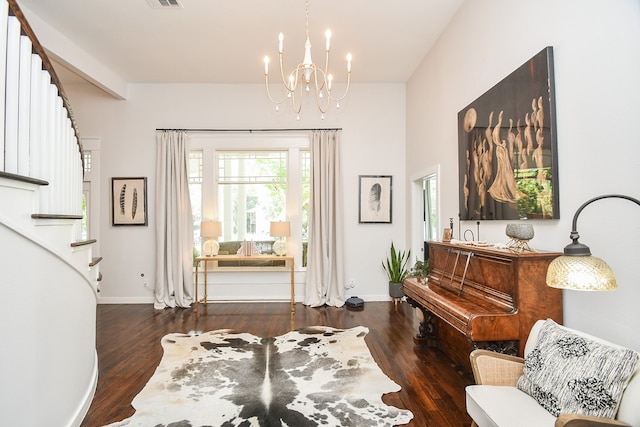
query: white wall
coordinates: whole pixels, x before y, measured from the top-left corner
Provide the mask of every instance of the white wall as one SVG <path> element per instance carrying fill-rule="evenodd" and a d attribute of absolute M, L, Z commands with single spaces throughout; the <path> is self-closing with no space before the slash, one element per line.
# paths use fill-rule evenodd
<path fill-rule="evenodd" d="M 506 0 L 485 0 L 481 2 L 467 0 L 407 85 L 407 176 L 411 177 L 429 166 L 440 165 L 442 173 L 442 220 L 447 224 L 449 216 L 458 219 L 457 116 L 458 112 L 546 46 L 553 46 L 554 51 L 559 170 L 560 220 L 532 220 L 536 235 L 530 244 L 536 248 L 561 251 L 570 241 L 568 237 L 574 212 L 582 203 L 595 196 L 610 193 L 620 193 L 640 198 L 640 145 L 636 128 L 640 106 L 640 3 L 636 0 L 543 0 L 535 2 Z M 620 289 L 609 293 L 584 293 L 564 290 L 564 324 L 640 350 L 640 335 L 636 332 L 640 321 L 636 242 L 640 239 L 640 208 L 627 201 L 611 199 L 593 203 L 580 216 L 578 226 L 582 242 L 590 246 L 593 253 L 609 262 L 617 277 Z M 480 225 L 482 240 L 506 243 L 505 221 L 483 221 Z M 462 229 L 476 229 L 475 222 L 462 223 Z M 407 229 L 408 236 L 416 231 Z"/>
<path fill-rule="evenodd" d="M 152 302 L 152 291 L 143 287 L 139 274 L 143 273 L 151 285 L 155 279 L 155 235 L 154 204 L 156 151 L 155 128 L 230 128 L 237 129 L 342 127 L 342 140 L 346 260 L 345 281 L 354 279 L 356 287 L 347 291 L 346 296 L 357 295 L 369 300 L 388 300 L 387 280 L 379 262 L 385 257 L 392 239 L 400 247 L 404 246 L 405 232 L 405 85 L 401 84 L 354 84 L 351 88 L 348 98 L 337 113 L 329 114 L 323 122 L 316 110 L 306 109 L 299 123 L 292 114 L 274 112 L 262 85 L 130 85 L 127 100 L 116 100 L 91 86 L 79 85 L 66 87 L 83 138 L 101 139 L 101 199 L 100 254 L 104 259 L 101 263 L 101 302 Z M 150 218 L 148 227 L 111 227 L 110 177 L 143 176 L 148 177 L 148 202 Z M 393 176 L 393 224 L 358 224 L 358 175 L 380 174 Z M 244 284 L 226 288 L 224 297 L 228 299 L 267 296 L 289 299 L 288 274 L 260 275 L 274 287 L 270 290 L 256 284 L 256 274 L 243 277 L 241 272 L 210 276 L 212 281 Z M 296 275 L 296 293 L 298 302 L 302 299 L 304 274 L 299 271 Z M 209 295 L 215 295 L 216 287 L 209 289 Z"/>

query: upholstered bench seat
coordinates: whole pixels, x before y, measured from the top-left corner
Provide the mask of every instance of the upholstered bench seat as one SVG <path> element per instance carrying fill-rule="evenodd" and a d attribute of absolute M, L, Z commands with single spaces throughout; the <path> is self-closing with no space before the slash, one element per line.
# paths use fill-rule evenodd
<path fill-rule="evenodd" d="M 532 427 L 553 426 L 557 418 L 552 415 L 527 394 L 512 386 L 496 386 L 486 385 L 480 386 L 474 385 L 467 388 L 466 399 L 467 411 L 476 422 L 477 426 L 491 426 L 495 427 L 504 426 Z M 516 419 L 518 424 L 513 424 Z"/>

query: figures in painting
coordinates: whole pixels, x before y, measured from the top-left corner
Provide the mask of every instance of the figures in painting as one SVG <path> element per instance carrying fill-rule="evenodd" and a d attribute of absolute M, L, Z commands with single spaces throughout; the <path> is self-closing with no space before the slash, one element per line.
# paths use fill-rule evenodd
<path fill-rule="evenodd" d="M 500 139 L 500 129 L 503 118 L 503 110 L 499 114 L 498 122 L 493 130 L 493 136 L 492 140 L 495 146 L 497 166 L 496 175 L 492 184 L 488 191 L 496 202 L 515 203 L 521 198 L 527 196 L 517 188 L 514 174 L 512 168 L 506 143 Z"/>
<path fill-rule="evenodd" d="M 538 206 L 545 216 L 552 215 L 552 209 L 549 210 L 551 183 L 547 172 L 550 168 L 549 160 L 545 158 L 544 131 L 544 98 L 536 96 L 531 99 L 531 110 L 520 117 L 507 117 L 504 110 L 488 112 L 488 125 L 478 126 L 477 119 L 478 113 L 475 108 L 470 108 L 466 111 L 463 122 L 463 129 L 469 136 L 469 148 L 465 150 L 464 164 L 465 168 L 462 187 L 464 195 L 464 207 L 471 216 L 477 217 L 486 210 L 489 194 L 493 202 L 508 204 L 513 211 L 518 209 L 518 202 L 522 200 L 527 204 L 527 193 L 518 187 L 518 180 L 534 182 L 538 189 Z M 476 194 L 471 199 L 472 187 Z"/>

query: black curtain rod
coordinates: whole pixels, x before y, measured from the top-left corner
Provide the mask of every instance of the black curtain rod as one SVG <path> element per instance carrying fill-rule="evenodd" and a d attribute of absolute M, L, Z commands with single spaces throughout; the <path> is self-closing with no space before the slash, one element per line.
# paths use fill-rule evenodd
<path fill-rule="evenodd" d="M 197 132 L 246 132 L 250 133 L 257 132 L 283 132 L 306 131 L 341 131 L 343 128 L 309 128 L 297 129 L 293 128 L 287 129 L 161 129 L 157 128 L 156 131 L 174 131 Z"/>

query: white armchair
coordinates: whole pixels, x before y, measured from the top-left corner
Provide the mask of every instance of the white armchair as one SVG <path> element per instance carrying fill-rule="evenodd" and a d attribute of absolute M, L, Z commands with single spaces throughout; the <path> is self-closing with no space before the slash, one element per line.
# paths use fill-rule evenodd
<path fill-rule="evenodd" d="M 567 413 L 563 410 L 557 417 L 542 406 L 534 397 L 517 387 L 518 382 L 524 374 L 525 359 L 496 353 L 485 350 L 476 350 L 472 352 L 470 358 L 476 385 L 468 386 L 466 390 L 467 411 L 474 421 L 473 426 L 485 427 L 494 426 L 529 426 L 533 427 L 552 426 L 580 427 L 585 426 L 640 426 L 640 363 L 637 363 L 637 352 L 631 351 L 575 330 L 556 325 L 566 331 L 616 350 L 625 351 L 623 355 L 628 361 L 631 354 L 626 378 L 631 377 L 625 389 L 622 384 L 622 395 L 618 400 L 619 404 L 615 419 L 572 413 Z M 539 343 L 540 333 L 546 321 L 538 321 L 532 329 L 525 347 L 525 357 L 535 358 L 536 354 L 532 353 Z M 579 363 L 575 363 L 571 366 L 579 373 Z M 546 387 L 537 387 L 537 392 Z M 614 363 L 616 367 L 621 363 Z"/>

